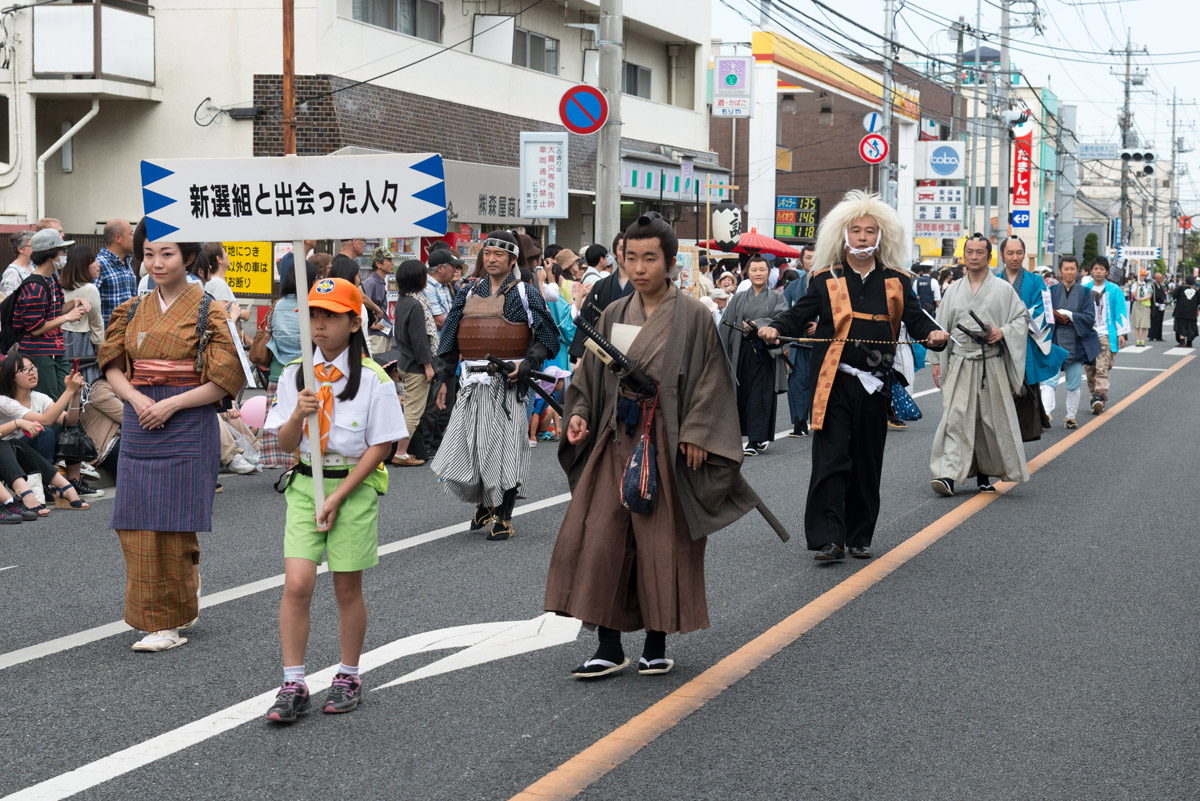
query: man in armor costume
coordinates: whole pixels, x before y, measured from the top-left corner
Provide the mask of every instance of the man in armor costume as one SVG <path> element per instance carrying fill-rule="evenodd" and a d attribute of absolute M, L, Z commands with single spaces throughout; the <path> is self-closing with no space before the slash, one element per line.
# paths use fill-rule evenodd
<path fill-rule="evenodd" d="M 443 358 L 448 381 L 461 361 L 459 395 L 441 445 L 430 466 L 449 492 L 476 507 L 471 526 L 473 532 L 489 528 L 488 541 L 508 540 L 514 532 L 511 520 L 515 500 L 523 494 L 530 457 L 527 439 L 526 387 L 532 374 L 559 351 L 557 328 L 541 293 L 520 280 L 519 266 L 524 259 L 519 239 L 507 230 L 489 233 L 481 252 L 482 274 L 456 297 L 442 327 L 438 352 Z M 510 373 L 499 370 L 489 356 L 516 365 Z"/>

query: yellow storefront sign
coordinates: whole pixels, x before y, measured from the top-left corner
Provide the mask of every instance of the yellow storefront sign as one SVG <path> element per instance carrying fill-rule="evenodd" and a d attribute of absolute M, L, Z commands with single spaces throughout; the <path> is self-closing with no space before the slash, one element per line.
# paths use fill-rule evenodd
<path fill-rule="evenodd" d="M 228 284 L 236 295 L 247 295 L 270 296 L 272 292 L 273 270 L 272 258 L 273 248 L 271 242 L 224 242 L 230 264 L 225 277 Z"/>

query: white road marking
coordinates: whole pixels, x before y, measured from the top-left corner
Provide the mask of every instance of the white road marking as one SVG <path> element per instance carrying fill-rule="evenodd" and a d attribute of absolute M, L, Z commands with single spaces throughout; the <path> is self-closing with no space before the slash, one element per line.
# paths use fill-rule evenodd
<path fill-rule="evenodd" d="M 1148 371 L 1151 372 L 1164 372 L 1166 368 L 1154 368 L 1138 367 L 1118 366 L 1114 366 L 1110 369 L 1117 370 Z"/>
<path fill-rule="evenodd" d="M 441 660 L 385 686 L 413 680 L 529 651 L 575 641 L 581 625 L 579 621 L 547 613 L 528 621 L 510 621 L 466 625 L 417 634 L 397 640 L 363 654 L 360 661 L 360 672 L 365 673 L 412 654 L 447 649 L 466 649 L 461 654 L 474 654 L 460 664 L 450 664 L 440 669 L 435 668 L 454 659 Z M 278 690 L 272 689 L 254 697 L 75 769 L 6 796 L 1 801 L 59 801 L 145 766 L 249 722 L 259 720 L 266 726 L 265 715 Z M 306 677 L 310 693 L 316 695 L 330 686 L 339 666 L 334 665 Z"/>
<path fill-rule="evenodd" d="M 20 565 L 10 565 L 12 566 L 8 566 L 0 568 L 0 572 L 1 572 L 17 568 Z"/>
<path fill-rule="evenodd" d="M 1196 353 L 1196 349 L 1184 347 L 1174 347 L 1165 351 L 1163 355 L 1172 356 L 1186 356 Z"/>
<path fill-rule="evenodd" d="M 1119 353 L 1126 354 L 1139 354 L 1152 349 L 1152 346 L 1128 346 L 1121 349 Z"/>
<path fill-rule="evenodd" d="M 117 621 L 19 649 L 0 655 L 0 670 L 126 632 L 131 631 L 131 627 L 123 621 Z M 204 609 L 283 586 L 285 575 L 280 574 L 204 596 L 201 600 L 200 608 Z M 463 522 L 379 546 L 379 556 L 384 556 L 469 530 L 469 523 Z M 565 503 L 571 498 L 568 492 L 521 506 L 513 510 L 514 517 Z M 318 574 L 328 572 L 327 563 L 318 567 Z"/>

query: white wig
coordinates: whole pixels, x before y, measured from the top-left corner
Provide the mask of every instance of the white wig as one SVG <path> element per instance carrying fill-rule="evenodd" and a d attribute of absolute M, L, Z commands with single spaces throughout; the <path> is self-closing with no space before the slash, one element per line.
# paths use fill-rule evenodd
<path fill-rule="evenodd" d="M 905 241 L 904 228 L 896 211 L 881 199 L 878 194 L 870 194 L 860 190 L 851 190 L 825 217 L 819 225 L 814 255 L 814 269 L 840 265 L 846 256 L 845 238 L 847 230 L 856 218 L 869 217 L 875 220 L 879 227 L 880 239 L 876 257 L 885 266 L 907 269 L 910 262 L 910 248 Z"/>

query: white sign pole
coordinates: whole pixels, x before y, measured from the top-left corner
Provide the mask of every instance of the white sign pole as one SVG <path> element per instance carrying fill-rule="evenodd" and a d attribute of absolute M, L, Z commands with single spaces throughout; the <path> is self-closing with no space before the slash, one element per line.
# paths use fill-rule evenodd
<path fill-rule="evenodd" d="M 296 283 L 302 357 L 302 366 L 304 383 L 306 388 L 316 392 L 317 386 L 315 378 L 308 295 L 310 289 L 308 285 L 306 253 L 303 240 L 295 240 L 293 244 L 293 267 Z M 313 491 L 316 514 L 318 518 L 325 502 L 323 467 L 323 455 L 320 448 L 320 420 L 319 412 L 308 417 L 308 428 L 312 458 L 312 467 Z"/>

